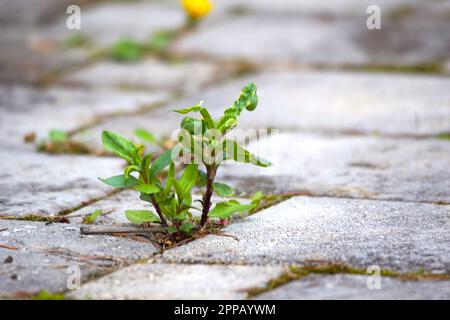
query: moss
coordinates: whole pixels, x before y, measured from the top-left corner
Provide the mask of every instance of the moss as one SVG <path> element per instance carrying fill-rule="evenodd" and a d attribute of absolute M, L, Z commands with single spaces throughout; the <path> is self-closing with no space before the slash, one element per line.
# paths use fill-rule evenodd
<path fill-rule="evenodd" d="M 450 132 L 446 132 L 438 134 L 436 138 L 440 140 L 443 140 L 450 141 Z"/>
<path fill-rule="evenodd" d="M 270 207 L 296 196 L 310 196 L 312 195 L 308 192 L 304 191 L 306 192 L 301 191 L 303 192 L 297 192 L 278 194 L 265 194 L 259 201 L 258 205 L 256 205 L 253 209 L 249 210 L 249 215 L 253 214 Z"/>
<path fill-rule="evenodd" d="M 85 47 L 89 45 L 91 41 L 90 41 L 89 37 L 83 34 L 79 33 L 75 33 L 67 37 L 63 42 L 63 47 L 68 49 Z"/>
<path fill-rule="evenodd" d="M 300 266 L 290 266 L 288 271 L 282 274 L 277 278 L 270 280 L 265 287 L 247 289 L 248 298 L 251 298 L 274 289 L 292 281 L 299 280 L 312 274 L 327 275 L 343 274 L 360 275 L 370 275 L 367 270 L 353 267 L 339 263 L 327 263 L 323 264 Z M 417 281 L 430 280 L 450 280 L 450 274 L 431 274 L 422 269 L 416 272 L 406 273 L 400 273 L 387 269 L 382 269 L 380 272 L 381 276 L 397 278 L 401 280 Z"/>
<path fill-rule="evenodd" d="M 431 62 L 427 63 L 410 65 L 391 65 L 387 64 L 373 65 L 353 66 L 349 66 L 348 69 L 352 70 L 363 71 L 376 72 L 380 72 L 407 73 L 430 74 L 441 74 L 445 71 L 442 65 L 438 62 Z"/>
<path fill-rule="evenodd" d="M 64 294 L 62 293 L 49 293 L 48 291 L 42 290 L 41 291 L 30 299 L 35 300 L 65 300 L 66 298 Z"/>
<path fill-rule="evenodd" d="M 23 221 L 42 222 L 50 223 L 51 222 L 64 223 L 68 223 L 70 222 L 66 219 L 62 217 L 56 216 L 44 216 L 36 214 L 28 214 L 23 216 L 17 217 L 12 217 L 4 216 L 0 217 L 0 219 L 7 220 Z"/>

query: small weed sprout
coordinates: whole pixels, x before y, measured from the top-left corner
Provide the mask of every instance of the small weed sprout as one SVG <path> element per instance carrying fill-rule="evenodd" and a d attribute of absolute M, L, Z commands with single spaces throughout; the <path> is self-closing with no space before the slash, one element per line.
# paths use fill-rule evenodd
<path fill-rule="evenodd" d="M 241 146 L 234 140 L 226 138 L 227 133 L 236 126 L 239 115 L 245 110 L 252 111 L 256 108 L 258 101 L 255 84 L 248 84 L 242 90 L 240 95 L 218 120 L 214 120 L 207 109 L 201 103 L 188 108 L 174 111 L 181 114 L 200 113 L 200 118 L 187 116 L 182 120 L 178 144 L 158 155 L 154 153 L 144 154 L 144 147 L 110 131 L 103 131 L 102 141 L 106 150 L 126 160 L 129 164 L 124 170 L 123 174 L 100 180 L 109 185 L 118 188 L 132 188 L 140 193 L 140 199 L 151 204 L 156 212 L 149 210 L 128 210 L 124 213 L 130 221 L 137 224 L 158 223 L 165 227 L 168 233 L 178 236 L 191 236 L 194 231 L 205 227 L 210 219 L 218 220 L 222 223 L 236 213 L 242 213 L 250 211 L 259 205 L 262 193 L 257 192 L 249 204 L 242 204 L 235 200 L 230 200 L 217 203 L 213 209 L 211 199 L 215 192 L 220 198 L 235 195 L 232 187 L 215 181 L 216 174 L 223 161 L 231 160 L 266 167 L 271 165 L 271 163 L 252 154 Z M 159 144 L 153 135 L 139 128 L 136 133 L 141 139 L 145 139 L 154 144 Z M 196 200 L 203 206 L 199 208 L 194 205 L 192 193 L 194 187 L 200 188 L 203 193 L 201 200 Z M 183 162 L 181 174 L 177 178 L 176 166 L 177 162 Z M 201 216 L 192 214 L 193 210 L 201 211 Z"/>

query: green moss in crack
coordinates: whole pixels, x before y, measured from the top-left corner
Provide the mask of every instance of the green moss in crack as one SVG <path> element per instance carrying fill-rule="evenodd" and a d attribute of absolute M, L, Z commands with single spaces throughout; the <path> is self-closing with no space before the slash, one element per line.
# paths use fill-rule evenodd
<path fill-rule="evenodd" d="M 299 280 L 312 274 L 327 275 L 345 274 L 356 275 L 363 275 L 370 276 L 366 269 L 353 267 L 340 263 L 326 263 L 322 264 L 301 266 L 290 266 L 288 271 L 273 279 L 268 282 L 265 287 L 252 288 L 247 290 L 248 298 L 251 298 L 279 287 L 292 281 Z M 380 275 L 386 277 L 391 277 L 406 281 L 445 280 L 450 280 L 450 274 L 434 274 L 427 272 L 423 269 L 416 272 L 405 273 L 401 273 L 386 269 L 380 270 Z"/>
<path fill-rule="evenodd" d="M 426 63 L 409 65 L 391 65 L 387 64 L 383 65 L 373 65 L 351 66 L 347 68 L 351 70 L 361 71 L 390 73 L 406 73 L 429 74 L 441 74 L 445 71 L 441 63 L 437 62 L 430 62 Z"/>
<path fill-rule="evenodd" d="M 65 300 L 66 298 L 64 294 L 62 293 L 51 293 L 45 290 L 42 290 L 30 299 L 35 300 Z"/>
<path fill-rule="evenodd" d="M 444 132 L 442 133 L 441 133 L 437 135 L 437 139 L 441 140 L 450 141 L 450 132 Z"/>

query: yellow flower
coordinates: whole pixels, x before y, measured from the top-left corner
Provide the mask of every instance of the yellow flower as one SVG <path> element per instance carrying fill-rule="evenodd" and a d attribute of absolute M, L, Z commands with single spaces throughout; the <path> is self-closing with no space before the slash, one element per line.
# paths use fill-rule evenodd
<path fill-rule="evenodd" d="M 191 18 L 198 19 L 208 15 L 212 8 L 212 4 L 210 0 L 182 0 L 182 4 L 184 8 L 187 13 Z"/>

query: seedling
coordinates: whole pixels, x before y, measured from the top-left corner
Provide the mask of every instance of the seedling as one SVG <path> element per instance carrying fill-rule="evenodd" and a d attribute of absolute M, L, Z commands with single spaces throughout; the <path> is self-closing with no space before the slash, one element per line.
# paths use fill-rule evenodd
<path fill-rule="evenodd" d="M 259 204 L 261 197 L 261 193 L 256 193 L 250 204 L 242 204 L 235 200 L 231 200 L 220 202 L 211 210 L 212 203 L 211 199 L 214 193 L 221 197 L 228 197 L 234 195 L 233 188 L 223 183 L 216 182 L 215 179 L 218 169 L 223 162 L 229 160 L 266 167 L 272 164 L 252 154 L 241 146 L 234 140 L 226 138 L 227 133 L 237 125 L 237 119 L 244 110 L 252 111 L 256 108 L 258 101 L 255 84 L 249 84 L 243 88 L 239 97 L 224 113 L 219 119 L 214 120 L 207 109 L 201 103 L 188 108 L 174 111 L 181 114 L 199 113 L 201 117 L 197 118 L 186 116 L 181 122 L 181 130 L 179 134 L 179 143 L 174 147 L 165 151 L 158 156 L 154 153 L 144 154 L 144 147 L 133 142 L 115 133 L 108 131 L 103 132 L 102 139 L 105 149 L 126 160 L 129 164 L 124 170 L 123 174 L 105 179 L 99 179 L 107 184 L 117 188 L 132 188 L 140 193 L 140 199 L 151 204 L 156 212 L 148 210 L 128 210 L 124 213 L 130 221 L 137 224 L 154 223 L 159 223 L 166 227 L 169 233 L 189 235 L 196 229 L 204 228 L 210 218 L 216 220 L 223 221 L 228 219 L 234 214 L 251 210 Z M 157 140 L 146 131 L 138 130 L 137 135 L 157 145 Z M 192 191 L 195 186 L 204 192 L 201 200 L 193 201 Z M 185 162 L 181 173 L 177 176 L 176 167 L 177 162 Z M 166 178 L 161 177 L 163 171 L 167 166 Z M 195 210 L 201 211 L 201 216 L 193 214 Z M 195 207 L 195 202 L 199 202 L 201 208 Z"/>

